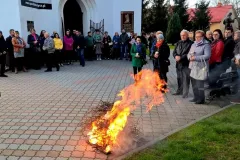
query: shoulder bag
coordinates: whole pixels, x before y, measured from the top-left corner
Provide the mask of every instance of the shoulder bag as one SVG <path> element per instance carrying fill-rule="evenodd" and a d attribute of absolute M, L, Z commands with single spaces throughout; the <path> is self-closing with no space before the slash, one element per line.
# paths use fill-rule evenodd
<path fill-rule="evenodd" d="M 191 70 L 190 77 L 191 77 L 197 80 L 206 80 L 208 77 L 208 67 L 206 61 L 202 58 L 201 57 L 201 62 L 203 65 L 203 67 L 200 67 L 200 66 L 196 64 L 194 67 L 195 68 Z"/>

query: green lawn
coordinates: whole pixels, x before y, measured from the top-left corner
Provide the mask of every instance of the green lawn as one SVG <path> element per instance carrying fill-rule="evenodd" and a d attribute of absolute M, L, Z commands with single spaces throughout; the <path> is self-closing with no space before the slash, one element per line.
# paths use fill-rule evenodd
<path fill-rule="evenodd" d="M 240 160 L 240 105 L 237 105 L 221 112 L 211 117 L 201 121 L 177 133 L 158 143 L 153 146 L 148 148 L 125 159 L 126 160 Z"/>

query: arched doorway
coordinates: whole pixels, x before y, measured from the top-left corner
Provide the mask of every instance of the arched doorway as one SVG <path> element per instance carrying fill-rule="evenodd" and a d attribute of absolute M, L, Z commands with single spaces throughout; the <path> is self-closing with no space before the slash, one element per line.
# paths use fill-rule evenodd
<path fill-rule="evenodd" d="M 83 32 L 83 13 L 79 4 L 77 1 L 78 0 L 67 0 L 67 1 L 64 6 L 63 10 L 64 24 L 65 31 L 69 29 L 71 30 L 71 31 L 75 29 L 80 31 Z"/>

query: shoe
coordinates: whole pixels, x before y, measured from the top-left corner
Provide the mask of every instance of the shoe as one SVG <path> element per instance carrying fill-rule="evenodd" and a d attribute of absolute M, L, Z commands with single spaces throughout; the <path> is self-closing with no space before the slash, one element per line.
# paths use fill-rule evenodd
<path fill-rule="evenodd" d="M 18 70 L 16 68 L 15 70 L 15 74 L 18 74 Z"/>
<path fill-rule="evenodd" d="M 183 94 L 179 92 L 175 92 L 177 93 L 171 94 L 177 96 L 177 95 L 181 95 Z"/>
<path fill-rule="evenodd" d="M 103 59 L 99 58 L 100 61 Z"/>
<path fill-rule="evenodd" d="M 188 102 L 197 102 L 195 101 L 197 100 L 193 99 Z"/>
<path fill-rule="evenodd" d="M 196 104 L 205 104 L 205 101 L 198 101 L 196 102 L 194 103 Z"/>
<path fill-rule="evenodd" d="M 45 72 L 52 72 L 52 70 L 45 70 Z"/>
<path fill-rule="evenodd" d="M 1 75 L 0 76 L 1 77 L 9 77 L 7 75 L 3 74 Z"/>
<path fill-rule="evenodd" d="M 59 65 L 57 68 L 57 71 L 61 70 L 60 69 Z"/>
<path fill-rule="evenodd" d="M 189 97 L 187 96 L 189 95 L 183 95 L 182 98 L 184 98 L 184 99 Z"/>

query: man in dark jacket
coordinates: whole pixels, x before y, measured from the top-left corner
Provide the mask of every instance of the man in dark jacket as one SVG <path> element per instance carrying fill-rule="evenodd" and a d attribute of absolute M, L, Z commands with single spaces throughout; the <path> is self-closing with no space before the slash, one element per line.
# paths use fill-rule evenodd
<path fill-rule="evenodd" d="M 183 98 L 187 98 L 188 97 L 190 81 L 190 69 L 188 68 L 189 64 L 189 60 L 187 58 L 187 54 L 188 54 L 192 44 L 194 43 L 189 39 L 189 32 L 186 30 L 184 30 L 180 32 L 181 40 L 177 43 L 175 48 L 173 52 L 173 57 L 175 58 L 176 62 L 177 77 L 178 87 L 177 92 L 172 95 L 183 95 Z"/>
<path fill-rule="evenodd" d="M 80 64 L 83 68 L 85 65 L 84 53 L 85 45 L 85 40 L 83 35 L 81 35 L 81 32 L 77 31 L 76 30 L 76 34 L 74 43 L 74 47 L 76 51 L 79 58 Z"/>
<path fill-rule="evenodd" d="M 141 37 L 141 41 L 144 45 L 145 43 L 146 48 L 148 46 L 148 42 L 146 37 L 146 33 L 144 32 L 143 31 Z"/>
<path fill-rule="evenodd" d="M 222 71 L 225 72 L 226 72 L 226 71 L 231 65 L 231 61 L 234 56 L 233 51 L 234 51 L 235 43 L 233 37 L 233 29 L 231 28 L 227 28 L 225 31 L 224 49 L 224 51 L 222 57 Z"/>
<path fill-rule="evenodd" d="M 230 99 L 231 103 L 240 104 L 240 32 L 239 30 L 235 32 L 234 37 L 235 43 L 235 47 L 233 52 L 235 57 L 234 57 L 233 61 L 234 60 L 233 66 L 232 64 L 232 69 L 233 71 L 237 71 L 239 76 L 236 87 L 237 95 L 236 95 Z"/>
<path fill-rule="evenodd" d="M 14 38 L 14 29 L 10 29 L 9 33 L 10 31 L 10 33 L 9 37 L 6 38 L 7 50 L 8 54 L 7 52 L 7 64 L 9 68 L 9 70 L 12 70 L 10 71 L 15 72 L 14 59 L 14 51 L 12 41 L 13 36 Z"/>
<path fill-rule="evenodd" d="M 31 64 L 31 68 L 32 67 L 36 70 L 40 70 L 41 68 L 41 60 L 40 62 L 41 56 L 41 51 L 40 47 L 39 36 L 36 32 L 34 28 L 33 28 L 29 31 L 32 33 L 28 35 L 27 41 L 30 47 L 30 50 L 31 52 L 29 61 L 32 62 Z"/>
<path fill-rule="evenodd" d="M 7 52 L 6 53 L 7 48 L 6 46 L 6 42 L 2 33 L 2 31 L 0 31 L 0 77 L 9 77 L 3 73 L 5 73 L 6 54 Z"/>
<path fill-rule="evenodd" d="M 122 33 L 120 36 L 121 51 L 120 59 L 121 61 L 124 57 L 125 56 L 127 60 L 128 55 L 127 54 L 127 48 L 128 44 L 127 44 L 129 37 L 128 39 L 128 34 L 126 33 L 124 29 L 123 28 Z"/>

